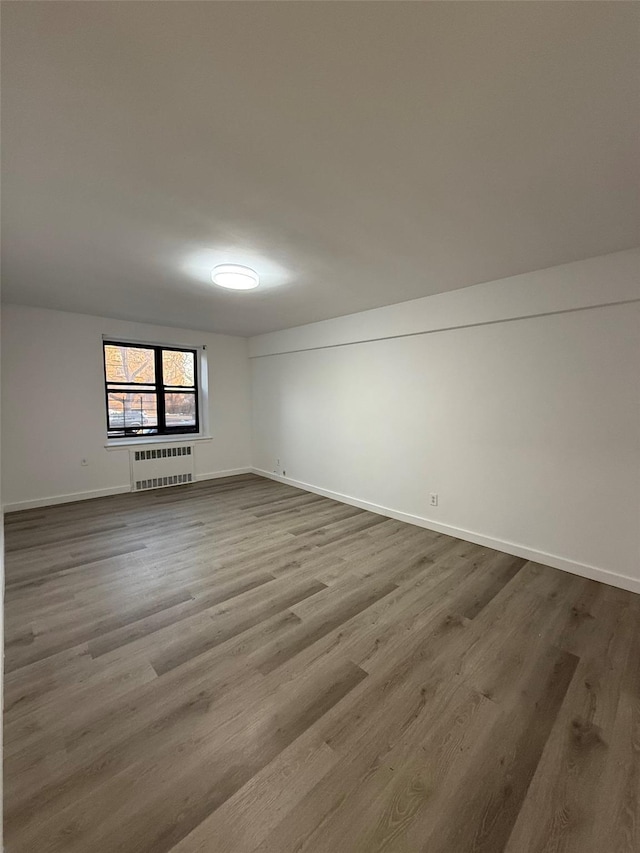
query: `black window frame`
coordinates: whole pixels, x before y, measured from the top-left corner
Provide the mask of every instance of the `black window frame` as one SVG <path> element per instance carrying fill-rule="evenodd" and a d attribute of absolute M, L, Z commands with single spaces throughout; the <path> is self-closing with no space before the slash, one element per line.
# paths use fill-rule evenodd
<path fill-rule="evenodd" d="M 108 440 L 120 440 L 124 438 L 144 438 L 151 442 L 159 436 L 174 436 L 198 434 L 200 430 L 200 399 L 198 353 L 197 348 L 162 344 L 139 343 L 131 341 L 121 341 L 103 338 L 103 369 L 105 389 L 105 411 Z M 118 430 L 118 435 L 109 435 L 114 430 L 109 424 L 109 393 L 114 393 L 114 386 L 124 386 L 128 391 L 138 383 L 132 382 L 111 382 L 107 380 L 106 346 L 115 346 L 150 350 L 154 352 L 155 375 L 155 383 L 139 383 L 156 395 L 157 407 L 157 425 L 145 429 L 155 430 L 151 433 L 136 427 L 123 427 Z M 164 384 L 162 351 L 185 352 L 192 353 L 194 357 L 194 386 L 178 386 Z M 193 393 L 195 400 L 195 424 L 191 426 L 167 426 L 166 419 L 165 393 Z"/>

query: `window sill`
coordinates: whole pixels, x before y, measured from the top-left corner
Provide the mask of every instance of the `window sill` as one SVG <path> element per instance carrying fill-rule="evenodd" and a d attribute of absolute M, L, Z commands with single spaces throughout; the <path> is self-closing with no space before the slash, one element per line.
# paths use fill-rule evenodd
<path fill-rule="evenodd" d="M 143 445 L 146 446 L 181 443 L 189 443 L 197 441 L 211 441 L 213 436 L 192 434 L 187 433 L 168 436 L 144 436 L 137 438 L 131 438 L 111 439 L 103 446 L 108 450 L 120 450 Z"/>

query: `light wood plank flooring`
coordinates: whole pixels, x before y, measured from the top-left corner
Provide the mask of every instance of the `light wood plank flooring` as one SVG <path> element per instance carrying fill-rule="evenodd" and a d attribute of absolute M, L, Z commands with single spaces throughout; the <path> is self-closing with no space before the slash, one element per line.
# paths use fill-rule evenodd
<path fill-rule="evenodd" d="M 374 853 L 380 851 L 444 853 L 619 853 L 640 851 L 640 597 L 252 476 L 134 495 L 126 495 L 13 514 L 6 518 L 5 842 L 8 853 L 283 853 Z"/>

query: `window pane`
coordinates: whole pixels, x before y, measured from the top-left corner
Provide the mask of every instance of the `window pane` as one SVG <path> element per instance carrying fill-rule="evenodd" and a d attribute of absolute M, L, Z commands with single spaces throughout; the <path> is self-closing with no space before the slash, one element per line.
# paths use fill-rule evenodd
<path fill-rule="evenodd" d="M 105 358 L 106 378 L 107 382 L 118 382 L 155 384 L 155 363 L 153 350 L 131 346 L 124 346 L 112 344 L 106 344 L 104 348 L 105 352 Z"/>
<path fill-rule="evenodd" d="M 192 352 L 187 352 L 163 349 L 162 353 L 163 369 L 163 380 L 165 386 L 189 386 L 193 387 L 195 384 L 195 354 Z"/>
<path fill-rule="evenodd" d="M 195 427 L 196 423 L 196 395 L 193 393 L 176 393 L 170 392 L 165 394 L 165 409 L 166 425 L 168 429 L 179 427 Z"/>
<path fill-rule="evenodd" d="M 146 392 L 138 393 L 109 391 L 108 396 L 108 417 L 109 431 L 137 430 L 142 434 L 149 430 L 155 432 L 157 427 L 157 399 L 155 393 Z"/>

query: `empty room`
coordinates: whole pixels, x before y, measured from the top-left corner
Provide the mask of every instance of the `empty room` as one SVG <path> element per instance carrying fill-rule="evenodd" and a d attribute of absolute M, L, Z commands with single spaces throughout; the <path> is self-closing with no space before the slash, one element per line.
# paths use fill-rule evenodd
<path fill-rule="evenodd" d="M 165 0 L 2 0 L 2 140 L 1 395 L 3 839 L 5 853 L 640 853 L 640 5 L 634 2 L 421 2 L 357 0 Z"/>

